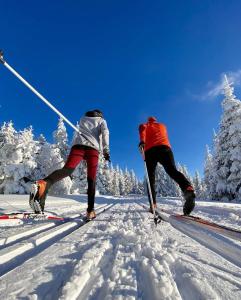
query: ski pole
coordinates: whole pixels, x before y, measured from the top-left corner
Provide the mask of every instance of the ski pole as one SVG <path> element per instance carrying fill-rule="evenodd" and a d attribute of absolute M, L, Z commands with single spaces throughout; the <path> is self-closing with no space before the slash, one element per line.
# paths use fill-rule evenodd
<path fill-rule="evenodd" d="M 156 226 L 157 226 L 159 219 L 156 213 L 156 211 L 154 205 L 152 193 L 150 183 L 147 167 L 145 156 L 144 150 L 141 150 L 142 155 L 144 162 L 145 171 L 146 175 L 147 184 L 151 206 L 153 213 L 153 219 Z"/>
<path fill-rule="evenodd" d="M 77 127 L 72 124 L 62 113 L 58 110 L 42 95 L 32 86 L 18 73 L 4 60 L 3 56 L 3 52 L 4 51 L 0 50 L 0 62 L 14 75 L 26 86 L 37 96 L 48 106 L 60 117 L 68 124 L 77 132 L 80 134 L 82 134 Z"/>

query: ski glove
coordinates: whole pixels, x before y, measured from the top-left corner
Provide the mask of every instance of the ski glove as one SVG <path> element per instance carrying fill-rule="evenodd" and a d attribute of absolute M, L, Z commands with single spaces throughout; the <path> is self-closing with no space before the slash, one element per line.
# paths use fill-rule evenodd
<path fill-rule="evenodd" d="M 145 144 L 142 140 L 139 144 L 139 146 L 138 146 L 141 153 L 145 152 L 144 151 Z"/>
<path fill-rule="evenodd" d="M 104 152 L 103 155 L 105 160 L 111 162 L 110 160 L 110 156 L 109 152 Z"/>

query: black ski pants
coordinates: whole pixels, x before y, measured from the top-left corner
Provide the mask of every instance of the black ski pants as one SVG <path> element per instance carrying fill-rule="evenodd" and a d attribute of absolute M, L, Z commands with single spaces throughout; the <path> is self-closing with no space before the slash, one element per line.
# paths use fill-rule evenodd
<path fill-rule="evenodd" d="M 167 174 L 178 184 L 182 191 L 186 190 L 187 187 L 191 185 L 191 184 L 188 180 L 181 172 L 177 170 L 175 163 L 174 156 L 172 151 L 171 148 L 165 145 L 160 145 L 162 146 L 155 146 L 145 151 L 145 158 L 149 177 L 150 183 L 153 199 L 154 204 L 156 203 L 155 180 L 155 173 L 156 167 L 158 162 L 163 166 Z"/>

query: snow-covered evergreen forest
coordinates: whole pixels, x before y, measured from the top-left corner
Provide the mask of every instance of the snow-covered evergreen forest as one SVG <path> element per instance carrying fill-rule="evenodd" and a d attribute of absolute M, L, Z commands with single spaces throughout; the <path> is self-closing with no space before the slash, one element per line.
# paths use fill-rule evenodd
<path fill-rule="evenodd" d="M 59 119 L 57 129 L 53 133 L 53 143 L 48 142 L 42 134 L 38 139 L 34 138 L 33 130 L 32 126 L 20 131 L 16 130 L 12 121 L 3 123 L 0 130 L 0 193 L 5 194 L 24 194 L 29 192 L 30 184 L 26 182 L 26 178 L 33 180 L 43 178 L 55 170 L 63 167 L 65 161 L 71 146 L 68 140 L 66 128 L 62 119 Z M 133 170 L 129 171 L 126 167 L 124 171 L 117 166 L 110 165 L 106 164 L 102 155 L 100 155 L 97 182 L 97 190 L 100 194 L 113 195 L 143 194 L 143 183 L 138 179 Z M 74 194 L 86 193 L 87 188 L 86 171 L 86 165 L 83 160 L 76 169 L 71 178 L 68 177 L 55 184 L 49 193 L 53 195 Z"/>
<path fill-rule="evenodd" d="M 31 126 L 17 132 L 12 121 L 4 122 L 0 129 L 0 194 L 24 194 L 29 192 L 30 183 L 26 183 L 24 179 L 28 178 L 32 180 L 43 178 L 53 171 L 62 167 L 66 159 L 72 143 L 68 139 L 66 128 L 62 119 L 59 119 L 57 128 L 53 133 L 53 143 L 49 143 L 42 134 L 36 139 L 33 133 L 33 129 Z M 145 194 L 145 180 L 142 181 L 138 179 L 134 171 L 126 168 L 123 171 L 118 165 L 114 167 L 112 164 L 107 164 L 102 155 L 100 155 L 97 179 L 97 193 L 104 195 L 114 195 Z M 87 188 L 86 171 L 86 163 L 82 161 L 73 174 L 71 178 L 68 177 L 55 184 L 51 189 L 50 194 L 54 195 L 73 194 L 81 194 L 86 193 Z M 177 197 L 181 195 L 181 191 L 175 183 L 165 172 L 162 166 L 158 164 L 156 172 L 156 190 L 158 196 L 172 196 Z M 192 182 L 193 180 L 189 174 L 187 168 L 178 164 L 178 167 Z M 201 182 L 196 181 L 198 186 Z"/>
<path fill-rule="evenodd" d="M 232 85 L 225 75 L 224 86 L 224 97 L 222 104 L 223 111 L 219 127 L 213 138 L 213 142 L 212 147 L 206 146 L 206 157 L 204 163 L 204 175 L 202 179 L 198 171 L 195 172 L 194 176 L 190 176 L 187 167 L 178 163 L 176 167 L 188 178 L 195 188 L 197 199 L 205 200 L 220 200 L 229 201 L 241 199 L 241 101 L 235 97 Z M 12 121 L 5 122 L 1 125 L 0 132 L 0 194 L 24 194 L 29 192 L 30 184 L 25 182 L 24 178 L 29 178 L 33 180 L 43 178 L 53 171 L 63 166 L 71 146 L 63 120 L 59 119 L 56 130 L 53 133 L 53 143 L 48 142 L 42 134 L 37 139 L 34 136 L 32 127 L 17 131 Z M 146 191 L 145 179 L 142 181 L 138 179 L 134 171 L 126 168 L 123 171 L 118 165 L 114 166 L 106 163 L 102 155 L 100 155 L 97 179 L 97 192 L 103 195 L 115 195 L 144 194 Z M 87 188 L 86 171 L 86 166 L 85 162 L 81 162 L 71 177 L 68 177 L 55 184 L 49 193 L 53 195 L 74 194 L 81 194 L 86 193 Z M 180 197 L 182 192 L 177 185 L 165 172 L 162 166 L 158 165 L 156 171 L 156 194 L 163 197 L 167 196 Z"/>

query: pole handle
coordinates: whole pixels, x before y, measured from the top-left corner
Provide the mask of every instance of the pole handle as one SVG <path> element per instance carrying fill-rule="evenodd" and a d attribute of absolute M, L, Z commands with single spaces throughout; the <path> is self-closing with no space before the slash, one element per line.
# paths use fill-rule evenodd
<path fill-rule="evenodd" d="M 3 50 L 0 50 L 0 61 L 3 65 L 5 62 L 3 56 Z"/>
<path fill-rule="evenodd" d="M 145 153 L 144 149 L 139 147 L 143 160 L 145 161 Z"/>

